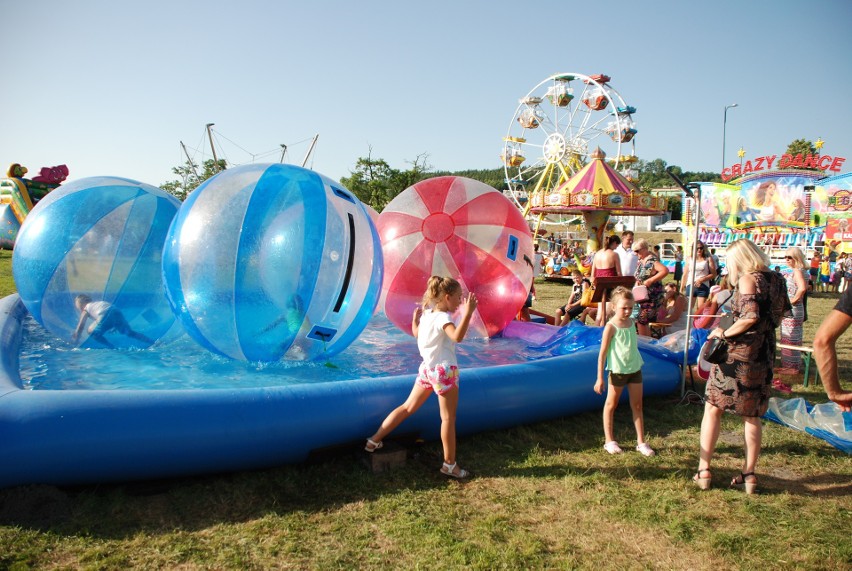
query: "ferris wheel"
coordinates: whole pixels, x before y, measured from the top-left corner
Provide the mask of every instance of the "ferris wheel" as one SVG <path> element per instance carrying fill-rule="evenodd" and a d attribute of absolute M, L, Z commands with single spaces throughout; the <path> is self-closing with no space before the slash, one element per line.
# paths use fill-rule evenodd
<path fill-rule="evenodd" d="M 588 163 L 590 155 L 599 147 L 605 153 L 609 162 L 630 181 L 639 177 L 632 167 L 636 160 L 634 136 L 637 132 L 632 115 L 636 112 L 610 84 L 611 78 L 605 75 L 588 76 L 577 73 L 559 73 L 549 77 L 537 85 L 521 99 L 510 122 L 501 153 L 510 198 L 527 214 L 529 210 L 529 197 L 541 193 L 549 193 L 568 180 Z M 569 222 L 563 218 L 549 221 L 558 224 Z"/>

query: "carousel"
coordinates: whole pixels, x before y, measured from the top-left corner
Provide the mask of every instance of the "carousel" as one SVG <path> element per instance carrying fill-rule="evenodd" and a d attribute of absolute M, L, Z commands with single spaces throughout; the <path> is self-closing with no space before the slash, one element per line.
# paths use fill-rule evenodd
<path fill-rule="evenodd" d="M 585 234 L 587 256 L 575 259 L 578 268 L 585 276 L 590 272 L 592 255 L 601 247 L 610 215 L 639 216 L 654 216 L 663 214 L 667 207 L 666 199 L 641 190 L 607 162 L 605 153 L 598 147 L 590 156 L 590 162 L 567 181 L 549 192 L 532 193 L 529 199 L 530 213 L 538 215 L 560 215 L 582 217 Z M 573 268 L 563 265 L 559 272 L 567 276 Z"/>

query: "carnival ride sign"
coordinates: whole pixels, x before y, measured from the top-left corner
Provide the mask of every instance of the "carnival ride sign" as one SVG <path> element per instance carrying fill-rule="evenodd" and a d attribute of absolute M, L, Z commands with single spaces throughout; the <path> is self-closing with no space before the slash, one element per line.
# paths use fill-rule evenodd
<path fill-rule="evenodd" d="M 812 154 L 800 155 L 782 154 L 779 160 L 778 155 L 764 156 L 748 160 L 741 164 L 735 164 L 724 169 L 721 174 L 722 181 L 726 181 L 764 170 L 781 169 L 817 169 L 821 171 L 828 171 L 836 173 L 840 173 L 842 166 L 846 159 L 845 157 L 833 157 L 829 155 Z"/>

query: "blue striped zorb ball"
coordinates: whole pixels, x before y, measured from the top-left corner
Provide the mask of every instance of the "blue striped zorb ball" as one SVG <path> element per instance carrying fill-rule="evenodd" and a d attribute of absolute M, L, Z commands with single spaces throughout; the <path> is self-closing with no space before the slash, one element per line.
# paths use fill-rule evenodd
<path fill-rule="evenodd" d="M 80 316 L 74 300 L 79 295 L 87 295 L 94 301 L 106 301 L 119 311 L 127 327 L 106 328 L 101 337 L 105 344 L 88 334 L 94 321 L 88 320 L 77 343 L 84 347 L 113 347 L 117 348 L 146 347 L 166 334 L 176 322 L 165 295 L 161 274 L 161 258 L 164 241 L 170 225 L 180 205 L 179 201 L 158 188 L 129 179 L 114 177 L 88 177 L 64 185 L 44 197 L 28 215 L 20 230 L 13 254 L 13 275 L 22 301 L 35 319 L 53 334 L 70 342 Z"/>
<path fill-rule="evenodd" d="M 383 271 L 381 248 L 376 229 L 362 203 L 340 184 L 311 170 L 284 164 L 250 165 L 225 170 L 198 187 L 184 202 L 170 230 L 164 250 L 163 271 L 167 293 L 173 310 L 190 336 L 208 350 L 238 360 L 269 362 L 282 359 L 301 360 L 330 356 L 343 350 L 361 333 L 371 317 L 380 295 Z"/>

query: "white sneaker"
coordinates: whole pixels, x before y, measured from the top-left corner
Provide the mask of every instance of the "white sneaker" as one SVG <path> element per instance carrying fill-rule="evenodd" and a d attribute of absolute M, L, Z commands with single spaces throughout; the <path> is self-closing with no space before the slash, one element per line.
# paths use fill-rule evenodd
<path fill-rule="evenodd" d="M 636 447 L 636 450 L 646 457 L 650 457 L 655 455 L 655 451 L 646 443 L 642 443 Z"/>
<path fill-rule="evenodd" d="M 623 452 L 619 445 L 616 441 L 610 441 L 604 444 L 604 449 L 610 454 L 619 454 Z"/>

